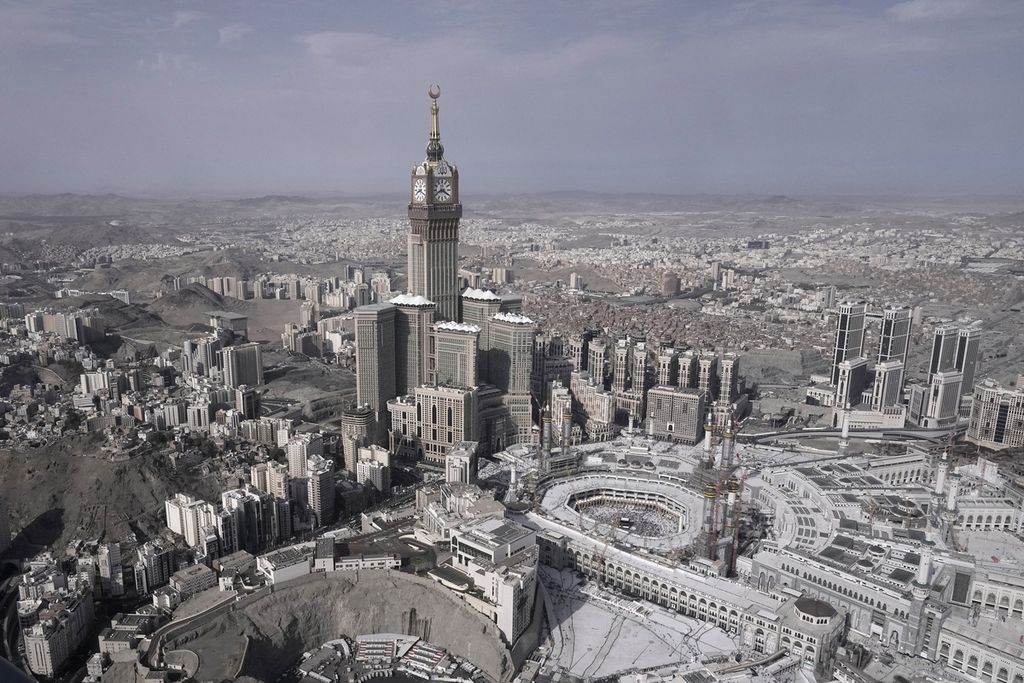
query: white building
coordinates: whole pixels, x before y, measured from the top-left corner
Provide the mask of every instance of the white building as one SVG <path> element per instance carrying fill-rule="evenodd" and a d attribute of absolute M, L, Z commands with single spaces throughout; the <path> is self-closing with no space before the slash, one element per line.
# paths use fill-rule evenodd
<path fill-rule="evenodd" d="M 218 518 L 218 508 L 211 503 L 183 493 L 178 493 L 165 502 L 165 510 L 168 529 L 174 533 L 184 537 L 186 545 L 191 548 L 199 546 L 202 541 L 204 528 L 212 526 L 216 526 Z"/>
<path fill-rule="evenodd" d="M 465 601 L 494 622 L 511 645 L 532 622 L 535 596 L 538 553 L 535 533 L 515 522 L 499 518 L 490 518 L 453 530 L 451 538 L 453 557 L 450 566 L 444 565 L 430 574 L 439 582 L 455 589 Z M 459 573 L 468 580 L 468 585 L 459 583 Z"/>
<path fill-rule="evenodd" d="M 20 623 L 32 625 L 24 627 L 23 636 L 26 660 L 32 672 L 42 676 L 53 677 L 83 643 L 89 634 L 94 616 L 92 595 L 88 584 L 73 577 L 63 576 L 56 567 L 50 564 L 50 557 L 30 570 L 19 589 L 18 616 Z M 32 585 L 52 587 L 37 598 L 30 598 Z M 60 588 L 53 587 L 53 578 L 61 575 Z"/>
<path fill-rule="evenodd" d="M 288 440 L 286 450 L 289 471 L 289 475 L 293 478 L 307 477 L 307 462 L 313 456 L 323 456 L 323 437 L 319 434 L 304 433 L 295 435 Z"/>
<path fill-rule="evenodd" d="M 472 483 L 476 476 L 476 466 L 478 442 L 472 441 L 462 441 L 453 445 L 445 456 L 445 480 L 450 483 Z"/>
<path fill-rule="evenodd" d="M 359 483 L 371 486 L 380 492 L 386 494 L 390 492 L 391 484 L 391 452 L 380 446 L 373 445 L 366 447 L 359 447 L 358 452 L 358 459 L 356 463 L 356 478 Z"/>
<path fill-rule="evenodd" d="M 283 582 L 311 574 L 311 557 L 313 553 L 313 548 L 306 546 L 288 546 L 257 557 L 256 561 L 257 571 L 264 575 L 269 583 L 274 584 Z"/>

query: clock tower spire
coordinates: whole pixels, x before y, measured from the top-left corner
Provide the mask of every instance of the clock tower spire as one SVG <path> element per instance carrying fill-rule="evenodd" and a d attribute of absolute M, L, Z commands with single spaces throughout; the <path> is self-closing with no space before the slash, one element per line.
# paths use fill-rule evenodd
<path fill-rule="evenodd" d="M 440 95 L 440 88 L 432 85 L 428 90 L 428 94 L 431 99 L 431 112 L 429 142 L 426 150 L 427 160 L 436 162 L 443 158 L 444 148 L 440 141 L 440 136 L 438 114 L 439 113 L 437 100 Z"/>
<path fill-rule="evenodd" d="M 414 167 L 412 171 L 409 209 L 410 229 L 408 240 L 408 288 L 411 294 L 422 296 L 436 304 L 437 319 L 457 321 L 459 317 L 458 255 L 459 224 L 463 209 L 459 201 L 459 179 L 457 167 L 445 159 L 440 137 L 438 110 L 439 86 L 432 85 L 427 89 L 431 101 L 429 138 L 425 160 Z"/>

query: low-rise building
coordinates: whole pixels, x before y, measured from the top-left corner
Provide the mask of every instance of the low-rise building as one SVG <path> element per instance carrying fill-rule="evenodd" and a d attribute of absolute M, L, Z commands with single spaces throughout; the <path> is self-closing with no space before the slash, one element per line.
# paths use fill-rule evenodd
<path fill-rule="evenodd" d="M 257 557 L 257 570 L 264 575 L 270 584 L 280 583 L 307 575 L 311 572 L 311 557 L 313 553 L 313 548 L 309 546 L 288 546 Z"/>
<path fill-rule="evenodd" d="M 325 537 L 317 541 L 313 557 L 312 572 L 321 573 L 337 571 L 350 571 L 370 569 L 400 569 L 402 560 L 398 554 L 386 552 L 375 552 L 371 549 L 354 546 L 331 537 Z"/>
<path fill-rule="evenodd" d="M 169 580 L 170 587 L 178 592 L 182 600 L 217 585 L 217 575 L 212 569 L 201 563 L 183 568 L 172 574 Z"/>

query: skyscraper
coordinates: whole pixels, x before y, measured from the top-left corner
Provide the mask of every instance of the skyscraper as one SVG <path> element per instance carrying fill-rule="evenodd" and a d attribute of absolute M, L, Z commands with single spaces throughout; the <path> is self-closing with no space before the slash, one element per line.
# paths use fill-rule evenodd
<path fill-rule="evenodd" d="M 431 356 L 429 360 L 428 381 L 433 384 L 466 388 L 471 388 L 478 384 L 477 366 L 478 350 L 478 342 L 481 331 L 477 325 L 447 321 L 434 324 Z"/>
<path fill-rule="evenodd" d="M 738 356 L 734 353 L 724 353 L 720 361 L 720 386 L 718 399 L 723 402 L 729 403 L 735 400 L 738 396 L 738 377 L 739 371 L 738 367 L 739 363 Z"/>
<path fill-rule="evenodd" d="M 878 363 L 875 368 L 874 384 L 872 388 L 872 409 L 876 411 L 901 403 L 904 372 L 904 363 L 899 360 L 887 360 Z"/>
<path fill-rule="evenodd" d="M 259 392 L 255 389 L 247 385 L 242 385 L 235 389 L 235 409 L 242 415 L 244 419 L 254 419 L 259 417 L 261 401 Z"/>
<path fill-rule="evenodd" d="M 963 375 L 955 370 L 934 372 L 930 380 L 927 406 L 920 426 L 930 428 L 938 427 L 953 424 L 957 421 Z"/>
<path fill-rule="evenodd" d="M 320 317 L 320 309 L 318 303 L 308 300 L 302 303 L 300 310 L 300 327 L 308 331 L 315 330 Z M 319 291 L 319 288 L 317 288 L 311 291 Z M 306 293 L 311 293 L 308 289 Z"/>
<path fill-rule="evenodd" d="M 307 483 L 307 497 L 310 513 L 313 518 L 314 527 L 320 527 L 333 521 L 334 515 L 335 495 L 334 482 L 332 470 L 332 462 L 319 456 L 312 456 L 307 463 L 308 478 Z"/>
<path fill-rule="evenodd" d="M 936 373 L 954 369 L 960 329 L 954 324 L 946 324 L 935 327 L 929 366 L 929 378 Z"/>
<path fill-rule="evenodd" d="M 863 355 L 863 348 L 866 307 L 864 302 L 844 302 L 838 306 L 837 324 L 834 348 L 831 378 L 831 382 L 834 386 L 839 383 L 840 364 L 844 361 L 853 359 Z"/>
<path fill-rule="evenodd" d="M 694 350 L 688 350 L 680 355 L 678 363 L 679 366 L 677 386 L 682 387 L 697 388 L 699 384 L 698 355 Z"/>
<path fill-rule="evenodd" d="M 678 352 L 675 348 L 667 347 L 659 351 L 657 362 L 657 385 L 665 387 L 673 386 L 677 386 L 679 381 L 679 356 Z"/>
<path fill-rule="evenodd" d="M 530 318 L 514 313 L 498 313 L 490 320 L 490 343 L 489 362 L 490 382 L 502 392 L 502 403 L 507 419 L 505 431 L 509 443 L 522 443 L 531 441 L 532 417 L 530 394 L 534 341 L 537 326 Z"/>
<path fill-rule="evenodd" d="M 959 329 L 954 367 L 964 375 L 961 387 L 961 395 L 972 391 L 973 387 L 981 335 L 981 329 L 972 326 Z"/>
<path fill-rule="evenodd" d="M 289 476 L 293 478 L 299 478 L 306 477 L 308 473 L 308 460 L 314 456 L 323 456 L 323 437 L 319 434 L 304 433 L 293 436 L 288 442 L 286 448 Z"/>
<path fill-rule="evenodd" d="M 182 366 L 183 372 L 209 377 L 218 366 L 217 362 L 222 346 L 220 339 L 215 334 L 195 340 L 188 340 L 184 342 L 182 352 Z"/>
<path fill-rule="evenodd" d="M 381 413 L 386 410 L 387 401 L 397 395 L 397 388 L 395 362 L 396 356 L 396 322 L 397 308 L 390 304 L 371 304 L 354 310 L 356 347 L 357 404 L 366 406 L 375 411 L 378 421 Z"/>
<path fill-rule="evenodd" d="M 435 304 L 423 297 L 404 294 L 393 298 L 390 302 L 396 307 L 395 332 L 395 366 L 397 395 L 403 395 L 427 381 L 427 372 L 426 361 L 428 353 L 430 335 L 435 313 Z"/>
<path fill-rule="evenodd" d="M 512 313 L 498 313 L 490 321 L 490 348 L 489 381 L 505 393 L 529 394 L 532 368 L 534 338 L 536 331 L 536 324 L 528 317 Z"/>
<path fill-rule="evenodd" d="M 648 387 L 647 366 L 648 368 L 648 349 L 645 342 L 637 342 L 633 347 L 632 353 L 629 390 L 635 393 L 643 393 Z"/>
<path fill-rule="evenodd" d="M 718 393 L 718 357 L 715 352 L 710 350 L 701 352 L 698 358 L 698 382 L 697 387 L 699 391 L 705 398 L 709 402 L 715 399 Z"/>
<path fill-rule="evenodd" d="M 836 391 L 835 406 L 838 408 L 853 407 L 861 403 L 862 395 L 867 383 L 868 359 L 863 357 L 853 357 L 842 361 L 839 365 L 839 372 L 836 384 Z"/>
<path fill-rule="evenodd" d="M 835 304 L 836 294 L 836 287 L 833 285 L 828 285 L 819 292 L 821 302 L 821 306 L 823 310 L 827 311 L 833 308 Z"/>
<path fill-rule="evenodd" d="M 595 339 L 590 342 L 587 349 L 588 353 L 587 365 L 586 367 L 589 374 L 591 382 L 599 386 L 603 386 L 609 357 L 608 343 L 603 339 Z"/>
<path fill-rule="evenodd" d="M 573 371 L 580 372 L 587 369 L 588 351 L 588 346 L 593 334 L 589 333 L 571 335 L 565 343 L 565 352 L 572 366 Z"/>
<path fill-rule="evenodd" d="M 97 556 L 97 564 L 100 581 L 101 594 L 105 597 L 115 597 L 123 595 L 124 591 L 123 570 L 120 546 L 117 542 L 100 544 Z"/>
<path fill-rule="evenodd" d="M 627 339 L 619 339 L 616 344 L 612 361 L 612 391 L 620 393 L 625 391 L 628 385 L 628 378 L 630 370 L 630 363 L 632 355 L 632 349 Z"/>
<path fill-rule="evenodd" d="M 274 496 L 251 487 L 225 490 L 221 495 L 221 503 L 224 510 L 231 514 L 231 522 L 234 526 L 235 548 L 247 550 L 255 555 L 267 549 L 273 541 L 274 524 L 273 519 L 276 513 Z"/>
<path fill-rule="evenodd" d="M 467 288 L 461 295 L 461 319 L 463 323 L 474 325 L 480 328 L 480 333 L 478 339 L 478 372 L 481 377 L 486 377 L 488 373 L 487 366 L 488 352 L 490 348 L 489 335 L 489 322 L 493 316 L 502 311 L 502 299 L 492 291 L 472 288 Z"/>
<path fill-rule="evenodd" d="M 227 347 L 222 350 L 222 364 L 223 382 L 226 387 L 236 389 L 243 385 L 255 386 L 264 384 L 262 360 L 262 355 L 259 343 L 254 342 Z"/>
<path fill-rule="evenodd" d="M 358 447 L 368 444 L 372 436 L 375 414 L 367 405 L 353 408 L 344 411 L 342 417 L 342 447 L 345 469 L 354 475 L 355 471 Z"/>
<path fill-rule="evenodd" d="M 898 360 L 905 364 L 907 356 L 911 326 L 911 310 L 906 307 L 888 307 L 883 312 L 877 358 L 878 363 L 894 360 Z"/>
<path fill-rule="evenodd" d="M 425 160 L 413 168 L 410 187 L 408 254 L 408 281 L 411 294 L 425 297 L 437 304 L 436 315 L 441 320 L 459 320 L 458 255 L 459 223 L 463 209 L 459 201 L 459 177 L 457 168 L 443 158 L 444 150 L 440 140 L 437 100 L 441 90 L 432 85 L 428 92 L 431 99 L 430 131 Z"/>

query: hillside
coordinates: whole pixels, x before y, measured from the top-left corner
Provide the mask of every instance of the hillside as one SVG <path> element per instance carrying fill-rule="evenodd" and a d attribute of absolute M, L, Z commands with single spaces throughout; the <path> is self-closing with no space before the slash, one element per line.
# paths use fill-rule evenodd
<path fill-rule="evenodd" d="M 189 328 L 198 324 L 205 325 L 208 321 L 207 311 L 223 310 L 249 316 L 249 339 L 278 343 L 284 326 L 287 322 L 298 322 L 300 302 L 292 300 L 250 300 L 244 301 L 219 295 L 202 285 L 194 283 L 157 299 L 146 308 L 168 324 L 181 328 Z"/>
<path fill-rule="evenodd" d="M 148 306 L 148 310 L 159 315 L 164 314 L 169 314 L 173 316 L 177 311 L 190 310 L 196 307 L 205 307 L 204 310 L 228 310 L 238 301 L 232 299 L 230 305 L 227 299 L 201 284 L 193 283 L 177 291 L 168 294 L 157 299 Z"/>
<path fill-rule="evenodd" d="M 38 449 L 0 449 L 0 481 L 4 482 L 5 496 L 10 511 L 12 531 L 19 532 L 19 547 L 61 545 L 72 538 L 95 539 L 107 534 L 118 539 L 133 530 L 142 530 L 146 535 L 158 532 L 162 527 L 163 501 L 171 494 L 180 491 L 209 496 L 216 496 L 221 485 L 212 477 L 199 479 L 179 473 L 170 468 L 162 454 L 144 456 L 125 462 L 114 462 L 98 457 L 100 442 L 97 436 L 74 436 Z"/>
<path fill-rule="evenodd" d="M 94 308 L 98 310 L 108 328 L 119 330 L 157 326 L 162 325 L 164 321 L 146 307 L 135 304 L 126 304 L 119 300 L 105 295 L 91 295 L 83 297 L 73 297 L 55 300 L 53 303 L 55 308 L 68 310 Z"/>

